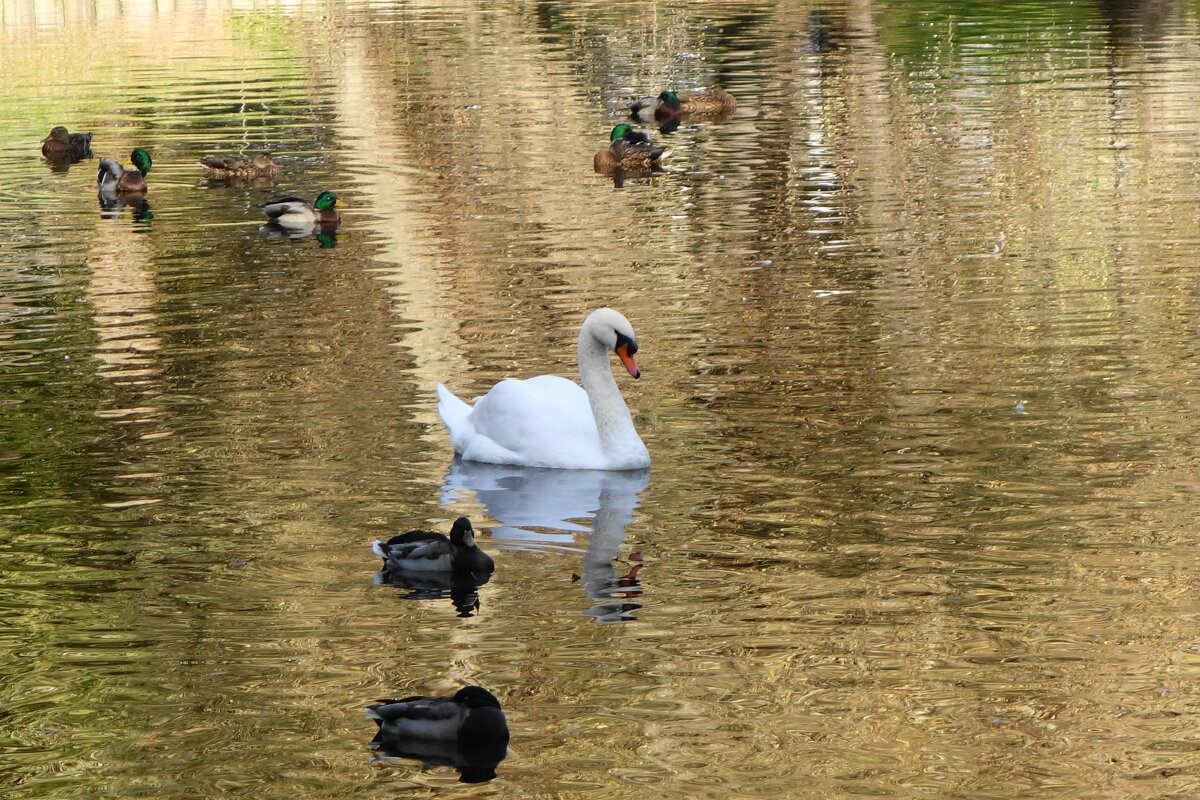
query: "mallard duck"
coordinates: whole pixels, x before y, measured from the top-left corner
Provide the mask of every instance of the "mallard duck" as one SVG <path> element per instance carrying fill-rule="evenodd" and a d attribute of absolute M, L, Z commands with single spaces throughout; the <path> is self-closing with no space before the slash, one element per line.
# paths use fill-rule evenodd
<path fill-rule="evenodd" d="M 340 213 L 334 208 L 338 198 L 332 191 L 322 191 L 312 203 L 298 197 L 290 197 L 273 200 L 259 206 L 268 217 L 279 226 L 287 228 L 308 228 L 318 225 L 324 226 L 337 225 L 340 221 Z"/>
<path fill-rule="evenodd" d="M 619 138 L 631 144 L 649 144 L 651 140 L 649 134 L 635 129 L 627 123 L 621 123 L 614 127 L 610 134 L 610 142 L 614 141 Z"/>
<path fill-rule="evenodd" d="M 126 168 L 109 158 L 101 158 L 97 178 L 98 185 L 101 192 L 132 193 L 143 193 L 148 189 L 144 177 L 151 170 L 152 162 L 149 153 L 140 147 L 131 152 L 132 167 Z"/>
<path fill-rule="evenodd" d="M 737 103 L 736 98 L 719 86 L 713 86 L 703 92 L 685 92 L 680 97 L 684 113 L 692 115 L 730 115 L 736 110 Z"/>
<path fill-rule="evenodd" d="M 683 114 L 696 115 L 725 115 L 732 114 L 737 105 L 735 97 L 718 86 L 714 86 L 703 92 L 686 92 L 679 94 L 673 91 L 665 91 L 656 97 L 641 98 L 630 105 L 631 114 L 636 118 L 648 122 L 667 122 Z"/>
<path fill-rule="evenodd" d="M 480 549 L 474 541 L 474 531 L 468 518 L 460 517 L 453 524 L 449 538 L 442 534 L 423 530 L 413 530 L 391 538 L 387 542 L 375 541 L 372 545 L 372 551 L 383 559 L 387 570 L 434 572 L 468 572 L 480 574 L 489 574 L 494 571 L 494 560 Z"/>
<path fill-rule="evenodd" d="M 278 174 L 280 168 L 269 153 L 264 152 L 255 154 L 249 158 L 235 157 L 206 157 L 199 160 L 204 167 L 210 178 L 223 180 L 236 179 L 247 179 L 265 177 L 273 177 Z"/>
<path fill-rule="evenodd" d="M 610 175 L 618 171 L 633 173 L 651 171 L 659 166 L 660 158 L 667 149 L 663 147 L 653 147 L 649 145 L 649 137 L 644 133 L 634 130 L 629 124 L 623 123 L 614 127 L 610 134 L 610 146 L 594 155 L 594 171 L 601 174 Z"/>
<path fill-rule="evenodd" d="M 91 156 L 90 144 L 92 139 L 92 133 L 79 133 L 69 134 L 66 126 L 55 126 L 51 131 L 48 137 L 42 140 L 42 146 L 41 151 L 44 157 L 51 159 L 64 159 L 68 158 L 79 160 Z"/>
<path fill-rule="evenodd" d="M 509 735 L 506 720 L 499 701 L 492 693 L 480 686 L 465 686 L 452 697 L 436 696 L 413 696 L 397 700 L 385 699 L 364 709 L 365 713 L 379 725 L 381 734 L 399 737 L 415 737 L 445 741 L 484 741 L 508 743 Z"/>
<path fill-rule="evenodd" d="M 662 92 L 656 97 L 648 97 L 642 98 L 629 105 L 632 116 L 646 122 L 666 122 L 684 113 L 681 101 L 675 92 L 667 90 Z"/>
<path fill-rule="evenodd" d="M 633 355 L 639 351 L 632 326 L 622 314 L 608 307 L 594 310 L 582 323 L 577 344 L 577 359 L 582 386 L 560 376 L 544 375 L 524 380 L 503 380 L 494 386 L 471 406 L 438 383 L 438 413 L 448 430 L 454 450 L 467 460 L 532 467 L 584 470 L 634 470 L 648 467 L 651 460 L 614 378 L 607 354 L 614 351 L 633 379 L 641 375 Z"/>

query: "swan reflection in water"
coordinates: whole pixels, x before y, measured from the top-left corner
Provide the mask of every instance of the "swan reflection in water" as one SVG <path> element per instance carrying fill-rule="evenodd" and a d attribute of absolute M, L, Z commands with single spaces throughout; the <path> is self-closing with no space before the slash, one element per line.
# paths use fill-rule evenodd
<path fill-rule="evenodd" d="M 444 480 L 441 500 L 443 508 L 472 495 L 501 526 L 491 529 L 490 539 L 506 549 L 575 551 L 575 533 L 587 531 L 586 521 L 591 520 L 591 530 L 583 557 L 581 579 L 588 598 L 597 603 L 584 613 L 600 622 L 615 622 L 633 619 L 642 590 L 638 573 L 642 567 L 640 555 L 632 554 L 618 567 L 618 553 L 638 503 L 638 497 L 648 484 L 650 470 L 618 471 L 544 469 L 488 464 L 454 459 Z"/>

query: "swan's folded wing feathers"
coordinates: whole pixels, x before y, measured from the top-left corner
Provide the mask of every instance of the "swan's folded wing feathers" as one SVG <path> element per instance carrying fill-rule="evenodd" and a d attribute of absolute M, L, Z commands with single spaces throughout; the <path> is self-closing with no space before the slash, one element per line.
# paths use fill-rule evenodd
<path fill-rule="evenodd" d="M 506 463 L 521 463 L 531 466 L 554 465 L 582 448 L 599 449 L 599 439 L 587 394 L 579 385 L 559 376 L 544 375 L 525 380 L 507 379 L 496 384 L 489 393 L 476 402 L 470 418 L 478 435 L 485 437 L 497 446 L 511 452 L 518 459 Z M 486 460 L 476 455 L 476 460 Z"/>
<path fill-rule="evenodd" d="M 470 419 L 472 407 L 448 390 L 443 384 L 439 383 L 437 387 L 439 415 L 450 433 L 452 444 L 456 453 L 462 453 L 474 432 L 474 427 Z"/>

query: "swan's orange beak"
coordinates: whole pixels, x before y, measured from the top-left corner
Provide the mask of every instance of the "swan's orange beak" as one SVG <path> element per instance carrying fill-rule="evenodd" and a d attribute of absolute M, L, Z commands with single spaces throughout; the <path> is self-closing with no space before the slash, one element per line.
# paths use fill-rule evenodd
<path fill-rule="evenodd" d="M 640 371 L 633 356 L 630 352 L 627 344 L 622 343 L 614 349 L 623 364 L 631 376 L 636 379 L 640 377 Z"/>

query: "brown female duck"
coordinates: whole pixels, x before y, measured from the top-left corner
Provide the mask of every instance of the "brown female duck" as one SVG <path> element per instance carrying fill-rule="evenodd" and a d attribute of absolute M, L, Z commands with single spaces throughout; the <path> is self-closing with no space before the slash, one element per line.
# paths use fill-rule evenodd
<path fill-rule="evenodd" d="M 242 180 L 260 178 L 274 178 L 278 173 L 280 169 L 269 153 L 261 152 L 248 158 L 236 157 L 206 157 L 199 160 L 210 178 L 221 180 Z"/>
<path fill-rule="evenodd" d="M 92 133 L 68 133 L 68 129 L 64 126 L 55 126 L 43 141 L 41 151 L 44 157 L 53 160 L 62 160 L 66 159 L 79 160 L 92 156 L 90 145 L 92 138 Z"/>

